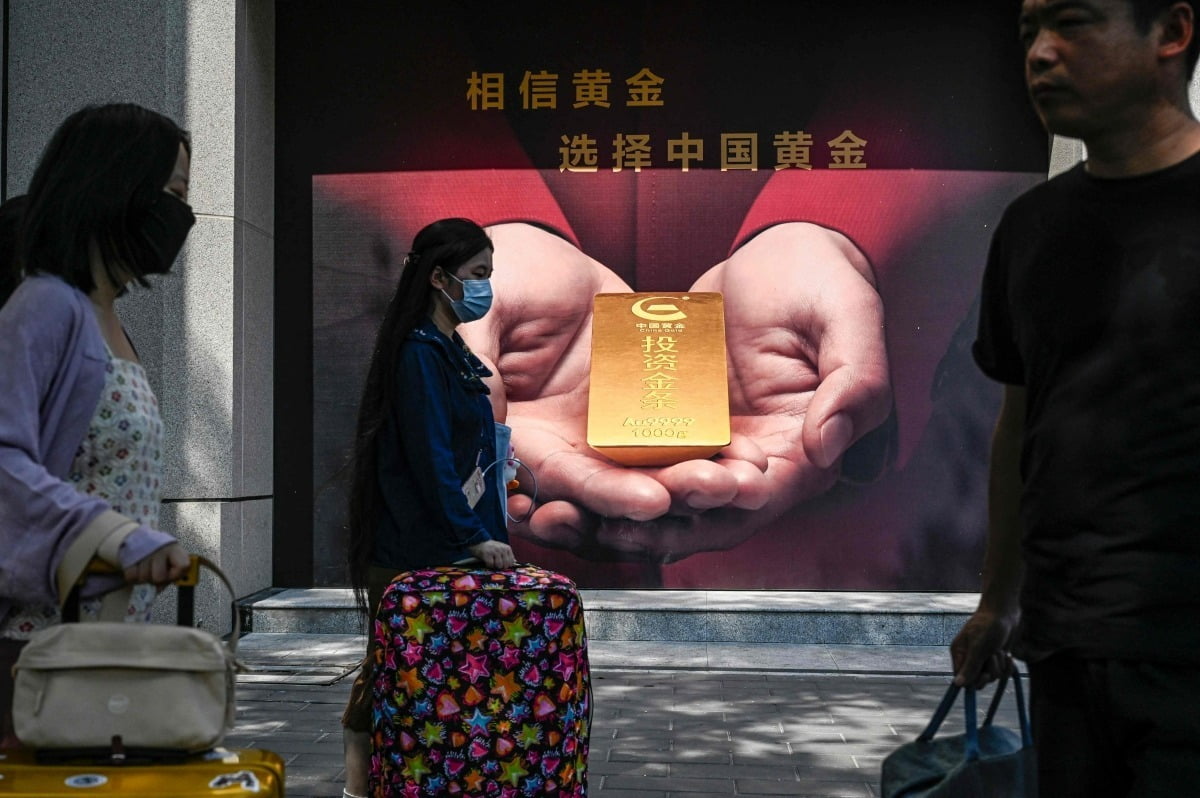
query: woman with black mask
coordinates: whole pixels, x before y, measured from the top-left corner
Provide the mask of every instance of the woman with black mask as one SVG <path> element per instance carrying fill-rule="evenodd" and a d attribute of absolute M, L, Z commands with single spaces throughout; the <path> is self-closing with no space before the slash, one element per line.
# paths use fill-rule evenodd
<path fill-rule="evenodd" d="M 171 536 L 157 530 L 162 481 L 161 451 L 162 425 L 155 396 L 120 319 L 115 301 L 132 282 L 148 288 L 147 275 L 168 272 L 195 220 L 187 201 L 190 161 L 190 137 L 168 118 L 133 104 L 86 107 L 67 118 L 52 137 L 33 176 L 21 210 L 14 252 L 0 253 L 0 267 L 17 287 L 0 310 L 0 487 L 0 721 L 4 735 L 0 747 L 17 744 L 11 733 L 11 665 L 20 649 L 35 632 L 60 621 L 56 574 L 68 550 L 94 540 L 97 555 L 122 573 L 90 578 L 81 591 L 80 615 L 83 620 L 100 616 L 99 596 L 125 584 L 132 586 L 124 620 L 148 620 L 156 589 L 182 576 L 188 567 L 188 552 Z"/>

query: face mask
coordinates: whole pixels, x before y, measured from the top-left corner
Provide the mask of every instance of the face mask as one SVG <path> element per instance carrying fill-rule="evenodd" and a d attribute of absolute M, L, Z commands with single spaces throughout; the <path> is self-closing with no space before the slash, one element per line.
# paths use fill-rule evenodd
<path fill-rule="evenodd" d="M 453 275 L 447 275 L 457 281 L 463 286 L 463 299 L 454 301 L 444 290 L 442 292 L 450 302 L 454 312 L 461 322 L 468 322 L 480 319 L 487 313 L 491 306 L 493 297 L 490 281 L 486 279 L 461 280 Z"/>
<path fill-rule="evenodd" d="M 142 234 L 151 249 L 151 262 L 144 265 L 144 272 L 150 274 L 164 274 L 168 272 L 179 253 L 188 234 L 195 221 L 195 217 L 190 206 L 174 195 L 164 191 L 149 207 L 142 229 Z"/>

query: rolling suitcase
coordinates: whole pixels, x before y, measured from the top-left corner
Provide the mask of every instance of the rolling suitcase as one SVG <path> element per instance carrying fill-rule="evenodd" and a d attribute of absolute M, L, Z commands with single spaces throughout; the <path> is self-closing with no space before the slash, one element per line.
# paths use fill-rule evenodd
<path fill-rule="evenodd" d="M 556 796 L 578 798 L 586 796 L 587 756 L 591 717 L 591 691 L 583 607 L 574 583 L 565 576 L 532 565 L 501 571 L 456 566 L 410 571 L 398 575 L 383 594 L 374 622 L 373 749 L 371 760 L 371 794 L 375 796 Z"/>
<path fill-rule="evenodd" d="M 50 763 L 39 762 L 34 752 L 28 749 L 0 751 L 0 796 L 36 796 L 40 798 L 78 798 L 82 795 L 95 796 L 149 796 L 179 798 L 203 796 L 274 798 L 284 795 L 284 761 L 276 754 L 266 750 L 251 749 L 233 750 L 218 748 L 205 753 L 193 755 L 177 762 L 131 760 L 124 764 L 116 765 L 92 758 L 69 759 Z"/>
<path fill-rule="evenodd" d="M 279 755 L 266 749 L 230 749 L 219 745 L 202 752 L 156 751 L 119 747 L 115 744 L 103 750 L 41 749 L 30 747 L 0 750 L 0 796 L 37 796 L 41 798 L 87 795 L 147 796 L 185 798 L 196 796 L 257 796 L 261 798 L 274 798 L 285 795 L 285 763 Z M 231 593 L 233 588 L 215 566 L 193 554 L 189 573 L 177 582 L 177 624 L 190 627 L 194 621 L 194 592 L 202 564 L 214 569 Z M 64 605 L 64 622 L 77 622 L 79 607 L 77 591 L 73 590 Z M 87 567 L 87 573 L 104 573 L 112 569 L 95 560 Z M 235 604 L 230 604 L 234 620 L 234 650 L 240 627 Z M 100 711 L 80 698 L 77 711 Z"/>

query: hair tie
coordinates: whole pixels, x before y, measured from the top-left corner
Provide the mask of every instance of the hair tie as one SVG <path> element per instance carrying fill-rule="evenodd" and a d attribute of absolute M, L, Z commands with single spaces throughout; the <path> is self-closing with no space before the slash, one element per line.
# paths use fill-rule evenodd
<path fill-rule="evenodd" d="M 415 266 L 420 259 L 420 255 L 416 251 L 412 251 L 405 256 L 404 263 L 405 266 Z"/>

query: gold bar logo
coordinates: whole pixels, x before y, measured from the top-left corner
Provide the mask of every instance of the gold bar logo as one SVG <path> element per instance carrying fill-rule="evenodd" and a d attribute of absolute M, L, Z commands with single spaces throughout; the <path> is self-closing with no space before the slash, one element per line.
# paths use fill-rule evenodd
<path fill-rule="evenodd" d="M 729 398 L 722 294 L 715 292 L 650 293 L 598 293 L 594 299 L 593 329 L 587 440 L 592 449 L 617 462 L 634 466 L 661 466 L 714 455 L 730 442 Z"/>

